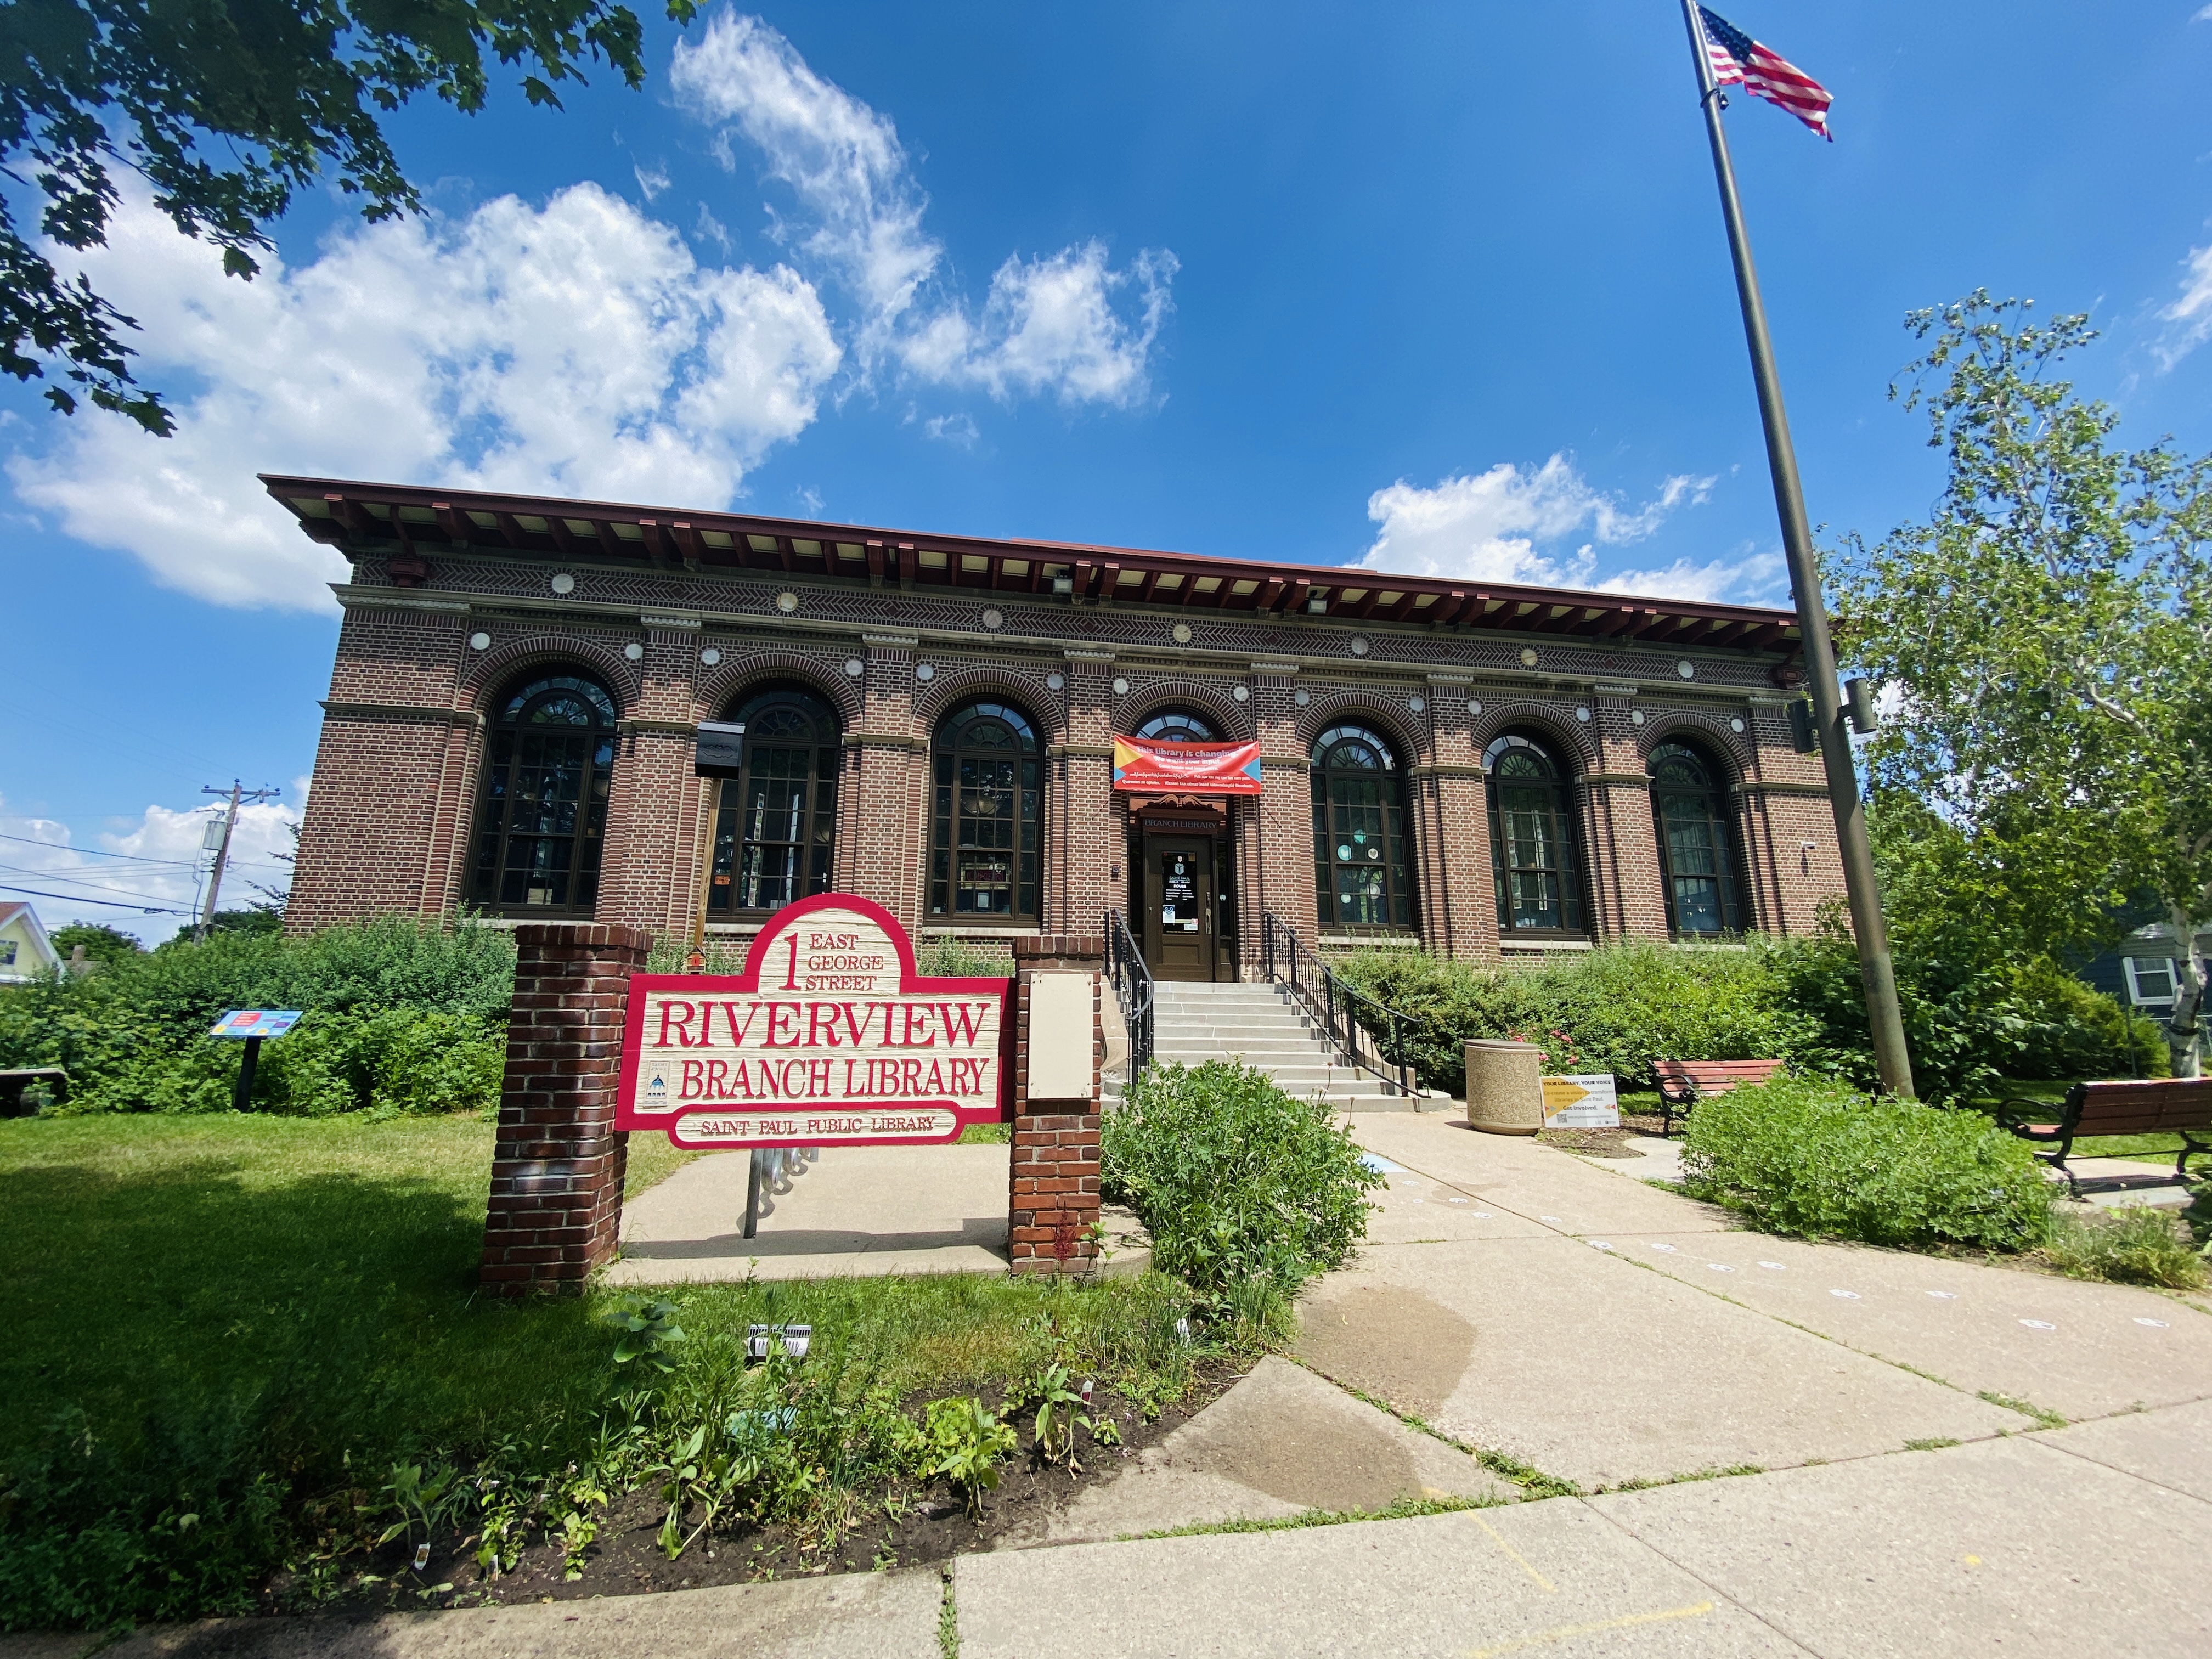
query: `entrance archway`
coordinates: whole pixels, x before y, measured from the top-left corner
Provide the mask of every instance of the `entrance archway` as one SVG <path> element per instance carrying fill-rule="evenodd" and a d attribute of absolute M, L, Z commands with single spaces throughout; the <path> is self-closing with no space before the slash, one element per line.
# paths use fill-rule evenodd
<path fill-rule="evenodd" d="M 1194 766 L 1146 775 L 1141 786 L 1133 781 L 1127 768 L 1117 770 L 1117 787 L 1129 796 L 1127 862 L 1129 915 L 1139 952 L 1156 979 L 1204 981 L 1236 978 L 1233 849 L 1226 799 L 1218 793 L 1223 764 L 1231 777 L 1239 775 L 1210 715 L 1193 708 L 1175 706 L 1152 714 L 1130 734 L 1134 742 L 1168 749 L 1178 762 L 1188 756 Z"/>

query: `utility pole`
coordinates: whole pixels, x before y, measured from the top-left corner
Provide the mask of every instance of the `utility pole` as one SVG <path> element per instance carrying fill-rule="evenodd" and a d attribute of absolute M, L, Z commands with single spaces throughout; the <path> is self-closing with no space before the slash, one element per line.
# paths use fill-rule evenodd
<path fill-rule="evenodd" d="M 240 804 L 256 803 L 280 797 L 281 790 L 270 787 L 251 792 L 245 792 L 237 780 L 227 790 L 220 786 L 204 787 L 202 793 L 228 797 L 221 840 L 216 850 L 203 911 L 194 935 L 195 943 L 204 942 L 210 930 Z"/>
<path fill-rule="evenodd" d="M 1714 79 L 1695 0 L 1682 0 L 1749 347 L 1786 557 L 1802 636 L 1807 676 L 1835 821 L 1878 1070 L 1885 1091 L 1907 1098 L 1914 1096 L 1910 1060 L 1850 737 L 1844 726 L 1835 659 L 1781 388 L 1721 117 L 1725 101 Z"/>

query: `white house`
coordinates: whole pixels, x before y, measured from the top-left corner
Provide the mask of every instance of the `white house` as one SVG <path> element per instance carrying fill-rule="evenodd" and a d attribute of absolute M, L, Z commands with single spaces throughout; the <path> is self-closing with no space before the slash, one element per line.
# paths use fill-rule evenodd
<path fill-rule="evenodd" d="M 60 967 L 58 957 L 45 930 L 29 903 L 20 902 L 0 902 L 0 983 L 24 981 Z"/>

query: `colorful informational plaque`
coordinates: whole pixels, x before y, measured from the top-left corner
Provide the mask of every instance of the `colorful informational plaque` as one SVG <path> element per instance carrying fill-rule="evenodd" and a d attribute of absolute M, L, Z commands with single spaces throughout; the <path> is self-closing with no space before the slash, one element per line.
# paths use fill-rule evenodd
<path fill-rule="evenodd" d="M 1565 1076 L 1546 1076 L 1541 1079 L 1545 1127 L 1548 1128 L 1602 1128 L 1620 1127 L 1615 1079 L 1612 1073 Z"/>
<path fill-rule="evenodd" d="M 238 1038 L 270 1038 L 283 1036 L 302 1018 L 300 1010 L 234 1010 L 226 1012 L 209 1031 L 210 1036 Z"/>
<path fill-rule="evenodd" d="M 1004 978 L 925 977 L 916 974 L 911 942 L 896 919 L 871 899 L 832 893 L 797 902 L 775 914 L 754 939 L 743 974 L 632 976 L 616 1127 L 660 1131 L 687 1149 L 950 1142 L 969 1123 L 1000 1121 L 1012 1109 L 1012 981 Z"/>

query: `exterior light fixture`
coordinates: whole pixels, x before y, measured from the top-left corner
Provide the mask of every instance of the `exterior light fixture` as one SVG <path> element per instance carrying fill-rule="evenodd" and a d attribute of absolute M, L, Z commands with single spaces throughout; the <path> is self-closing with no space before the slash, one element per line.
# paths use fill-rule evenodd
<path fill-rule="evenodd" d="M 1325 597 L 1316 595 L 1309 597 L 1305 605 L 1309 614 L 1320 615 L 1327 614 L 1328 602 Z"/>
<path fill-rule="evenodd" d="M 1873 687 L 1869 680 L 1862 677 L 1846 680 L 1843 686 L 1850 724 L 1854 732 L 1863 735 L 1875 731 L 1878 723 L 1873 700 Z"/>
<path fill-rule="evenodd" d="M 1073 582 L 1072 577 L 1062 575 L 1052 578 L 1052 592 L 1058 596 L 1071 596 L 1073 592 Z"/>

